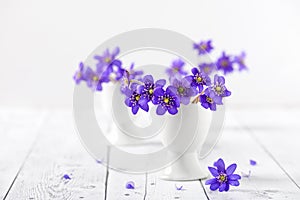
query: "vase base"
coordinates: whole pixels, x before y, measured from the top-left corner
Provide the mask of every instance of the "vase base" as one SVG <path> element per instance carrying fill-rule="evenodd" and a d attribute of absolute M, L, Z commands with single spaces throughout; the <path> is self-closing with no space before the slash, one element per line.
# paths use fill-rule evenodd
<path fill-rule="evenodd" d="M 191 181 L 195 180 L 204 179 L 208 177 L 208 174 L 205 169 L 201 166 L 200 161 L 198 158 L 198 154 L 196 153 L 189 153 L 182 156 L 170 166 L 164 169 L 161 173 L 160 178 L 164 180 L 177 181 Z"/>

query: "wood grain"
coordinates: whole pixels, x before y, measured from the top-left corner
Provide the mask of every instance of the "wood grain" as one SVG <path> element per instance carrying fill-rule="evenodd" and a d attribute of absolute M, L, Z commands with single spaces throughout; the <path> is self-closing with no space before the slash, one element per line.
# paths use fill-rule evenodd
<path fill-rule="evenodd" d="M 90 157 L 82 147 L 74 131 L 72 121 L 72 116 L 70 113 L 58 112 L 51 112 L 37 140 L 38 140 L 31 153 L 19 173 L 15 182 L 8 195 L 7 199 L 89 199 L 104 199 L 104 186 L 105 168 Z M 63 177 L 67 174 L 71 178 L 69 179 Z"/>
<path fill-rule="evenodd" d="M 46 116 L 45 112 L 40 110 L 24 109 L 9 109 L 1 108 L 0 111 L 0 137 L 1 135 L 0 144 L 0 199 L 3 199 L 12 185 L 19 170 L 27 157 L 41 127 L 44 122 Z"/>

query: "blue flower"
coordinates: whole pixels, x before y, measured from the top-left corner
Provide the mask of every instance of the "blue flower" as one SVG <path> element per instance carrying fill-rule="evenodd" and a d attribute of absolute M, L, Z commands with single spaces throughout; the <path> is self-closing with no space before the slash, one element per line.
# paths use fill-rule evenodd
<path fill-rule="evenodd" d="M 174 93 L 172 91 L 170 87 L 170 85 L 166 90 L 166 91 L 162 88 L 161 87 L 157 88 L 154 90 L 154 94 L 153 101 L 152 101 L 154 105 L 158 105 L 156 112 L 158 115 L 162 115 L 166 113 L 167 110 L 170 114 L 175 115 L 178 111 L 177 107 L 178 109 L 180 106 L 180 100 L 178 96 Z"/>
<path fill-rule="evenodd" d="M 199 67 L 201 72 L 203 72 L 208 75 L 210 74 L 215 70 L 216 66 L 214 63 L 203 63 L 198 66 Z"/>
<path fill-rule="evenodd" d="M 79 81 L 85 80 L 85 68 L 83 63 L 81 62 L 80 61 L 79 68 L 75 73 L 73 77 L 73 80 L 74 78 L 76 84 L 78 84 L 81 82 Z"/>
<path fill-rule="evenodd" d="M 125 104 L 129 107 L 131 107 L 132 111 L 132 112 L 134 115 L 138 112 L 139 108 L 140 108 L 148 112 L 149 110 L 148 100 L 141 94 L 137 93 L 136 89 L 136 85 L 134 83 L 131 88 L 130 90 L 128 87 L 124 90 L 124 94 L 125 94 L 127 98 L 125 100 Z"/>
<path fill-rule="evenodd" d="M 193 75 L 188 76 L 184 77 L 190 82 L 192 87 L 198 88 L 198 92 L 201 93 L 203 91 L 203 87 L 204 85 L 209 86 L 211 85 L 211 81 L 208 75 L 204 73 L 199 71 L 197 68 L 194 68 L 190 71 L 192 71 Z"/>
<path fill-rule="evenodd" d="M 215 111 L 216 111 L 216 106 L 217 104 L 220 105 L 222 104 L 222 97 L 215 95 L 215 93 L 213 91 L 206 89 L 204 93 L 205 94 L 200 95 L 200 100 L 202 107 L 204 107 L 206 109 L 210 108 L 210 110 Z"/>
<path fill-rule="evenodd" d="M 239 181 L 237 181 L 241 179 L 241 176 L 237 174 L 233 174 L 237 166 L 234 162 L 234 164 L 232 164 L 225 169 L 225 165 L 223 160 L 220 158 L 217 162 L 213 163 L 216 168 L 212 167 L 208 167 L 209 170 L 214 177 L 215 178 L 210 179 L 205 182 L 206 185 L 210 185 L 210 189 L 214 191 L 218 189 L 219 189 L 220 192 L 227 191 L 230 189 L 230 185 L 235 186 L 239 186 Z"/>
<path fill-rule="evenodd" d="M 227 90 L 226 86 L 225 85 L 225 78 L 222 76 L 218 76 L 217 73 L 214 77 L 214 83 L 209 89 L 213 91 L 216 95 L 222 97 L 226 97 L 231 95 L 231 92 Z"/>
<path fill-rule="evenodd" d="M 234 70 L 232 65 L 233 63 L 230 56 L 226 55 L 224 51 L 221 56 L 217 61 L 216 65 L 218 70 L 223 70 L 224 74 L 226 75 L 228 73 L 232 72 Z"/>
<path fill-rule="evenodd" d="M 154 84 L 154 80 L 152 76 L 153 75 L 145 75 L 141 81 L 143 84 L 138 86 L 137 89 L 138 93 L 143 95 L 148 101 L 151 101 L 153 98 L 154 94 L 154 90 L 157 88 L 165 87 L 163 86 L 166 84 L 166 80 L 162 79 L 157 80 Z"/>
<path fill-rule="evenodd" d="M 245 60 L 246 54 L 245 52 L 241 52 L 241 54 L 237 56 L 235 56 L 233 62 L 237 64 L 238 64 L 239 67 L 239 71 L 246 70 L 248 69 L 246 65 L 245 64 Z"/>
<path fill-rule="evenodd" d="M 185 105 L 188 105 L 190 102 L 190 98 L 195 95 L 197 94 L 197 90 L 193 87 L 191 87 L 191 85 L 189 81 L 185 78 L 180 79 L 182 80 L 175 79 L 173 80 L 172 85 L 170 88 L 174 94 L 175 94 L 180 98 L 180 102 Z"/>
<path fill-rule="evenodd" d="M 187 75 L 187 73 L 183 68 L 185 64 L 181 59 L 178 59 L 173 61 L 171 66 L 169 67 L 171 68 L 167 68 L 166 72 L 169 76 L 170 78 L 175 77 L 181 77 L 181 75 Z"/>
<path fill-rule="evenodd" d="M 208 53 L 212 51 L 213 50 L 212 41 L 210 40 L 206 41 L 201 41 L 201 42 L 197 44 L 198 43 L 194 43 L 193 48 L 194 46 L 194 49 L 198 50 L 198 53 L 199 55 Z"/>
<path fill-rule="evenodd" d="M 119 54 L 120 50 L 119 47 L 117 47 L 110 53 L 109 49 L 106 49 L 103 53 L 102 55 L 95 55 L 94 58 L 99 61 L 98 62 L 96 66 L 97 68 L 96 72 L 101 73 L 106 70 L 106 67 L 110 65 L 115 59 L 115 57 Z"/>
<path fill-rule="evenodd" d="M 107 82 L 109 82 L 109 74 L 104 72 L 104 73 L 101 74 L 94 72 L 89 66 L 86 70 L 85 75 L 85 79 L 87 83 L 88 87 L 89 87 L 93 90 L 97 90 L 100 91 L 104 88 L 102 88 L 102 83 Z"/>

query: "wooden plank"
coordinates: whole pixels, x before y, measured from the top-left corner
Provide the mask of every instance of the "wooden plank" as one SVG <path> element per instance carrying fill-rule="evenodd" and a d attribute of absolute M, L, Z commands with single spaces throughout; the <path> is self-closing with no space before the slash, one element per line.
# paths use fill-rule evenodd
<path fill-rule="evenodd" d="M 108 182 L 107 191 L 107 199 L 110 200 L 116 200 L 114 199 L 123 200 L 140 200 L 144 199 L 145 193 L 146 175 L 142 174 L 138 175 L 134 174 L 130 174 L 119 172 L 113 170 L 109 170 Z M 134 184 L 135 189 L 128 189 L 127 190 L 126 185 L 131 180 Z"/>
<path fill-rule="evenodd" d="M 1 108 L 0 117 L 0 136 L 1 134 L 0 146 L 0 199 L 3 199 L 6 194 L 11 186 L 18 172 L 30 150 L 30 149 L 34 142 L 36 137 L 39 129 L 43 123 L 46 115 L 44 111 L 40 110 L 24 109 L 18 108 L 13 109 Z"/>
<path fill-rule="evenodd" d="M 210 191 L 209 186 L 204 186 L 210 199 L 300 199 L 300 191 L 296 186 L 289 178 L 286 174 L 260 145 L 251 136 L 248 131 L 238 126 L 235 128 L 227 129 L 225 126 L 223 135 L 219 143 L 209 156 L 202 161 L 208 166 L 212 166 L 214 161 L 215 161 L 219 158 L 223 158 L 228 165 L 234 162 L 238 164 L 237 173 L 241 174 L 241 172 L 247 173 L 251 169 L 251 176 L 248 178 L 242 178 L 240 187 L 232 187 L 230 191 L 226 193 L 219 194 L 219 192 L 214 191 Z M 249 159 L 253 159 L 258 162 L 258 166 L 251 166 L 249 163 Z M 229 120 L 233 120 L 232 116 L 228 116 Z M 206 181 L 202 181 L 203 185 Z"/>
<path fill-rule="evenodd" d="M 167 181 L 159 179 L 159 173 L 155 173 L 157 174 L 150 174 L 148 178 L 147 191 L 146 199 L 148 200 L 157 199 L 164 200 L 179 199 L 186 200 L 184 199 L 193 200 L 206 200 L 207 198 L 205 192 L 202 187 L 199 181 Z M 178 188 L 182 187 L 182 189 Z"/>
<path fill-rule="evenodd" d="M 247 123 L 249 117 L 252 117 L 256 114 L 252 112 L 248 117 L 241 120 L 242 126 L 249 131 L 251 135 L 283 170 L 284 170 L 289 177 L 297 186 L 300 190 L 300 173 L 299 171 L 300 167 L 299 156 L 300 148 L 299 144 L 300 136 L 299 132 L 300 128 L 299 120 L 300 114 L 300 109 L 293 110 L 288 110 L 288 112 L 285 110 L 270 110 L 259 117 L 257 117 L 255 121 L 251 121 L 254 126 L 249 126 Z M 263 120 L 258 120 L 262 118 L 272 119 L 272 124 L 265 125 Z M 271 117 L 273 116 L 281 116 L 279 117 Z"/>
<path fill-rule="evenodd" d="M 42 128 L 41 132 L 33 149 L 17 177 L 17 178 L 6 199 L 103 199 L 105 186 L 104 184 L 105 172 L 105 168 L 94 160 L 91 157 L 83 148 L 75 132 L 72 120 L 72 114 L 69 112 L 51 112 L 46 124 Z"/>

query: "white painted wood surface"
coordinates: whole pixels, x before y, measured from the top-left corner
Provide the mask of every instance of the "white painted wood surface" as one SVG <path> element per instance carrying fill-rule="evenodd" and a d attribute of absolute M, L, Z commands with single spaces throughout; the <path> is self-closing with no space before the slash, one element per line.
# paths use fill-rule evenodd
<path fill-rule="evenodd" d="M 138 175 L 126 174 L 107 169 L 92 159 L 79 142 L 74 127 L 71 112 L 63 111 L 23 111 L 15 110 L 1 110 L 0 117 L 0 132 L 1 136 L 0 145 L 0 199 L 117 199 L 145 199 L 149 200 L 176 199 L 300 199 L 299 178 L 300 161 L 298 155 L 300 151 L 299 138 L 299 123 L 300 109 L 287 112 L 285 110 L 253 111 L 229 113 L 221 140 L 211 154 L 202 161 L 205 166 L 210 166 L 220 157 L 224 159 L 227 165 L 235 161 L 238 165 L 236 173 L 246 172 L 251 169 L 251 176 L 247 178 L 242 178 L 240 187 L 232 187 L 230 191 L 226 193 L 213 192 L 209 190 L 209 186 L 204 185 L 205 181 L 181 182 L 174 182 L 159 180 L 158 173 Z M 134 181 L 136 189 L 125 189 L 126 181 Z M 249 159 L 254 159 L 259 163 L 255 166 L 249 165 Z M 177 190 L 175 186 L 183 186 L 183 190 Z M 72 179 L 67 179 L 62 176 L 67 175 Z"/>

